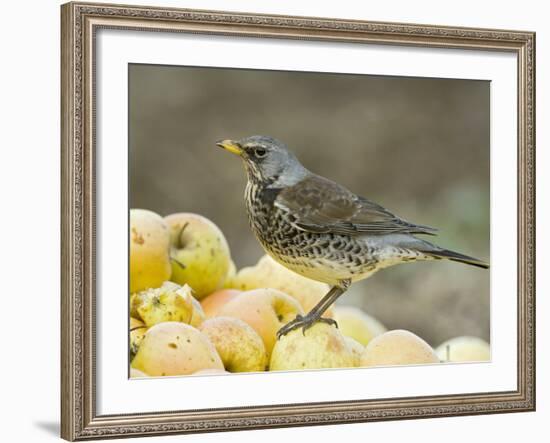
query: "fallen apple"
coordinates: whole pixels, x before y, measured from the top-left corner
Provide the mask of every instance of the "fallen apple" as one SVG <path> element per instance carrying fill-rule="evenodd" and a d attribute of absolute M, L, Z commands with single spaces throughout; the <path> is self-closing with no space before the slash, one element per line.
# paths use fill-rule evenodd
<path fill-rule="evenodd" d="M 137 352 L 145 334 L 147 330 L 146 325 L 142 321 L 132 317 L 130 317 L 130 322 L 129 326 L 130 334 L 130 359 L 132 360 Z"/>
<path fill-rule="evenodd" d="M 200 302 L 206 316 L 206 318 L 210 318 L 215 317 L 223 306 L 228 302 L 233 299 L 243 291 L 232 289 L 223 289 L 215 292 L 202 299 Z"/>
<path fill-rule="evenodd" d="M 203 323 L 206 318 L 205 313 L 200 302 L 191 295 L 191 300 L 193 308 L 192 315 L 189 324 L 194 327 L 197 328 Z"/>
<path fill-rule="evenodd" d="M 361 361 L 361 356 L 363 352 L 365 347 L 363 345 L 353 338 L 348 336 L 344 336 L 345 341 L 347 345 L 350 350 L 353 357 L 354 366 L 359 368 Z"/>
<path fill-rule="evenodd" d="M 435 351 L 442 362 L 475 362 L 489 361 L 491 357 L 490 345 L 484 340 L 480 338 L 471 336 L 459 336 L 446 341 L 437 347 Z"/>
<path fill-rule="evenodd" d="M 420 364 L 439 363 L 439 359 L 434 350 L 422 339 L 416 335 L 406 330 L 393 330 L 384 333 L 372 339 L 363 351 L 361 358 L 361 366 L 367 367 L 372 366 L 411 365 Z"/>
<path fill-rule="evenodd" d="M 327 284 L 312 280 L 302 276 L 290 270 L 277 262 L 268 255 L 264 255 L 255 266 L 242 268 L 231 281 L 232 287 L 245 291 L 260 288 L 270 288 L 277 289 L 289 295 L 297 300 L 305 312 L 309 312 L 329 291 L 329 287 Z M 332 317 L 332 308 L 328 308 L 323 317 Z"/>
<path fill-rule="evenodd" d="M 374 338 L 387 330 L 381 322 L 366 313 L 360 309 L 352 306 L 345 306 L 337 305 L 334 309 L 334 318 L 337 322 L 339 328 L 342 333 L 343 334 L 356 340 L 360 343 L 365 346 Z"/>
<path fill-rule="evenodd" d="M 266 289 L 259 289 L 243 292 L 227 303 L 221 308 L 218 315 L 239 318 L 248 324 L 259 334 L 263 341 L 269 358 L 276 340 L 276 332 L 284 325 L 295 318 L 297 314 L 303 314 L 301 307 L 295 299 L 284 293 L 275 289 L 268 288 Z"/>
<path fill-rule="evenodd" d="M 131 363 L 132 367 L 152 376 L 170 376 L 191 374 L 202 369 L 224 369 L 223 364 L 215 348 L 206 335 L 189 325 L 179 322 L 164 322 L 151 327 L 146 333 L 135 357 Z"/>
<path fill-rule="evenodd" d="M 150 288 L 158 287 L 171 276 L 171 267 L 169 254 L 170 246 L 170 237 L 167 225 L 159 214 L 143 209 L 130 209 L 130 229 L 129 233 L 130 245 L 130 294 Z"/>
<path fill-rule="evenodd" d="M 210 340 L 214 345 L 217 351 L 220 356 L 226 370 L 230 372 L 252 372 L 265 371 L 267 364 L 267 355 L 264 344 L 261 338 L 253 328 L 243 321 L 237 318 L 227 317 L 216 317 L 207 320 L 201 325 L 200 329 Z"/>
<path fill-rule="evenodd" d="M 318 322 L 304 332 L 300 329 L 296 329 L 281 337 L 274 346 L 270 362 L 270 371 L 287 370 L 354 367 L 355 363 L 353 354 L 344 337 L 335 326 Z"/>
<path fill-rule="evenodd" d="M 172 275 L 171 280 L 179 284 L 189 284 L 193 290 L 196 298 L 201 299 L 217 289 L 221 288 L 230 266 L 230 251 L 226 240 L 222 232 L 213 222 L 202 216 L 190 213 L 176 213 L 164 218 L 169 227 L 171 248 L 170 252 L 172 263 Z"/>
<path fill-rule="evenodd" d="M 159 288 L 150 289 L 134 294 L 131 298 L 131 302 L 130 313 L 136 312 L 148 328 L 158 323 L 170 321 L 177 321 L 187 323 L 191 321 L 194 310 L 192 300 L 191 289 L 187 284 L 181 287 L 171 282 L 167 282 Z"/>

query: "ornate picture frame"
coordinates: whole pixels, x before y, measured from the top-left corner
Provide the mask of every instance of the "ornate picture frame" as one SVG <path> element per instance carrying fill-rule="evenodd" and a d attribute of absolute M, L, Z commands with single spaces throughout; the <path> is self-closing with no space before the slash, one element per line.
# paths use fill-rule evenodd
<path fill-rule="evenodd" d="M 535 410 L 535 36 L 533 32 L 461 28 L 442 26 L 369 22 L 335 19 L 280 16 L 71 2 L 61 6 L 62 28 L 62 113 L 61 117 L 62 163 L 62 260 L 61 347 L 62 351 L 61 380 L 62 437 L 70 441 L 104 438 L 298 426 L 528 411 Z M 127 413 L 116 415 L 98 415 L 96 411 L 96 347 L 95 332 L 96 248 L 96 152 L 95 101 L 96 73 L 95 69 L 96 33 L 100 28 L 127 31 L 169 32 L 282 39 L 393 45 L 411 47 L 463 49 L 514 53 L 517 57 L 518 168 L 517 173 L 518 204 L 517 261 L 517 389 L 512 391 L 348 401 L 139 413 Z"/>

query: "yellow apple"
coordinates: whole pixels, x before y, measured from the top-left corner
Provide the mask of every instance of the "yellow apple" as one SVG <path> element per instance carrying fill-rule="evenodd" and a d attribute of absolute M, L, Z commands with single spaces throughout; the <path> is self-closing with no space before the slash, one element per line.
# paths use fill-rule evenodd
<path fill-rule="evenodd" d="M 238 318 L 249 324 L 260 336 L 264 343 L 269 358 L 276 340 L 276 334 L 279 329 L 287 323 L 295 318 L 297 314 L 303 314 L 301 307 L 295 299 L 284 293 L 275 289 L 259 289 L 243 292 L 227 303 L 220 309 L 219 316 L 225 316 Z"/>
<path fill-rule="evenodd" d="M 480 361 L 489 361 L 491 357 L 490 346 L 486 341 L 480 338 L 471 336 L 460 336 L 446 341 L 436 348 L 436 352 L 441 361 L 446 362 L 457 362 Z"/>
<path fill-rule="evenodd" d="M 211 318 L 216 316 L 221 308 L 228 302 L 233 299 L 243 291 L 232 289 L 223 289 L 215 292 L 209 295 L 203 299 L 200 302 L 206 316 L 206 318 Z"/>
<path fill-rule="evenodd" d="M 348 336 L 344 336 L 345 341 L 348 347 L 352 354 L 355 368 L 360 366 L 361 359 L 361 356 L 363 352 L 365 347 L 360 343 L 356 340 Z"/>
<path fill-rule="evenodd" d="M 372 339 L 363 351 L 361 358 L 361 365 L 366 367 L 373 366 L 409 365 L 439 363 L 439 358 L 433 349 L 422 339 L 409 331 L 403 330 L 393 330 L 384 333 Z"/>
<path fill-rule="evenodd" d="M 253 328 L 243 321 L 237 318 L 227 317 L 217 317 L 207 320 L 200 326 L 200 331 L 206 335 L 214 345 L 223 362 L 225 369 L 230 372 L 252 372 L 265 371 L 267 364 L 267 355 L 264 344 L 261 338 Z"/>
<path fill-rule="evenodd" d="M 130 247 L 130 293 L 138 292 L 146 289 L 160 286 L 164 281 L 169 279 L 171 274 L 170 253 L 170 236 L 168 227 L 160 215 L 144 209 L 130 209 L 130 229 L 129 233 Z"/>
<path fill-rule="evenodd" d="M 198 300 L 191 296 L 191 300 L 193 308 L 191 319 L 190 318 L 189 324 L 194 327 L 197 328 L 201 325 L 206 318 L 206 316 L 201 304 Z"/>
<path fill-rule="evenodd" d="M 293 272 L 277 262 L 268 255 L 264 255 L 255 266 L 243 268 L 237 274 L 231 281 L 232 287 L 243 291 L 260 288 L 272 288 L 277 289 L 289 295 L 297 300 L 303 308 L 304 312 L 308 312 L 326 295 L 330 288 L 327 284 L 312 280 Z M 332 317 L 332 308 L 328 308 L 323 317 Z"/>
<path fill-rule="evenodd" d="M 230 260 L 229 266 L 225 279 L 224 278 L 223 288 L 233 288 L 234 286 L 234 280 L 237 274 L 237 269 L 235 264 L 233 260 Z"/>
<path fill-rule="evenodd" d="M 327 368 L 355 367 L 355 362 L 353 354 L 344 337 L 336 327 L 323 323 L 316 323 L 303 333 L 302 329 L 296 329 L 281 337 L 274 346 L 270 362 L 270 371 Z"/>
<path fill-rule="evenodd" d="M 368 344 L 371 339 L 387 330 L 378 320 L 362 311 L 361 309 L 355 307 L 338 305 L 334 307 L 334 318 L 337 322 L 340 330 L 343 334 L 356 340 L 364 346 Z"/>
<path fill-rule="evenodd" d="M 133 359 L 138 350 L 140 345 L 147 330 L 146 325 L 140 320 L 130 317 L 130 359 Z"/>
<path fill-rule="evenodd" d="M 131 305 L 130 312 L 136 312 L 148 328 L 158 323 L 170 321 L 177 321 L 187 323 L 191 321 L 194 310 L 192 300 L 191 289 L 187 284 L 181 287 L 171 282 L 167 282 L 159 288 L 150 289 L 134 294 L 131 298 Z"/>
<path fill-rule="evenodd" d="M 191 374 L 202 369 L 224 369 L 223 364 L 215 348 L 206 335 L 189 325 L 179 322 L 164 322 L 151 327 L 146 333 L 135 357 L 131 363 L 132 367 L 152 376 L 170 376 Z"/>
<path fill-rule="evenodd" d="M 201 299 L 221 287 L 229 269 L 230 263 L 230 251 L 226 240 L 222 232 L 213 222 L 202 216 L 190 213 L 180 213 L 167 216 L 165 220 L 169 227 L 171 247 L 170 251 L 172 262 L 172 275 L 171 280 L 179 284 L 189 284 L 193 289 L 196 298 Z"/>

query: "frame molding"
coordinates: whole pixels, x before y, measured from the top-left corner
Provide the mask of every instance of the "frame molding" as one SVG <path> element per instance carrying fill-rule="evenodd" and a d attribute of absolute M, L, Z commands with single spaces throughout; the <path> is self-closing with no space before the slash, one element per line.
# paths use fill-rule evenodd
<path fill-rule="evenodd" d="M 61 171 L 61 235 L 62 239 L 61 274 L 61 436 L 69 441 L 114 437 L 205 432 L 420 418 L 528 411 L 535 411 L 535 34 L 531 32 L 356 21 L 349 20 L 162 8 L 72 2 L 61 6 Z M 136 30 L 156 32 L 180 32 L 223 35 L 454 48 L 514 52 L 518 58 L 518 384 L 517 391 L 375 400 L 350 401 L 134 414 L 97 416 L 95 405 L 95 135 L 95 74 L 94 69 L 95 31 L 101 28 Z"/>

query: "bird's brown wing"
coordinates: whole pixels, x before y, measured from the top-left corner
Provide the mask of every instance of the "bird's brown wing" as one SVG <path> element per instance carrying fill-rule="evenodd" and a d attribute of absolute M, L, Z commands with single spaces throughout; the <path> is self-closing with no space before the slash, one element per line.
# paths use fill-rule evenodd
<path fill-rule="evenodd" d="M 306 231 L 320 233 L 330 233 L 352 235 L 370 234 L 377 235 L 395 233 L 426 234 L 433 234 L 436 229 L 425 226 L 413 224 L 399 218 L 381 206 L 355 194 L 342 186 L 336 183 L 317 175 L 311 175 L 295 185 L 283 189 L 277 196 L 274 203 L 279 209 L 286 211 L 295 218 L 294 225 L 300 229 Z"/>

